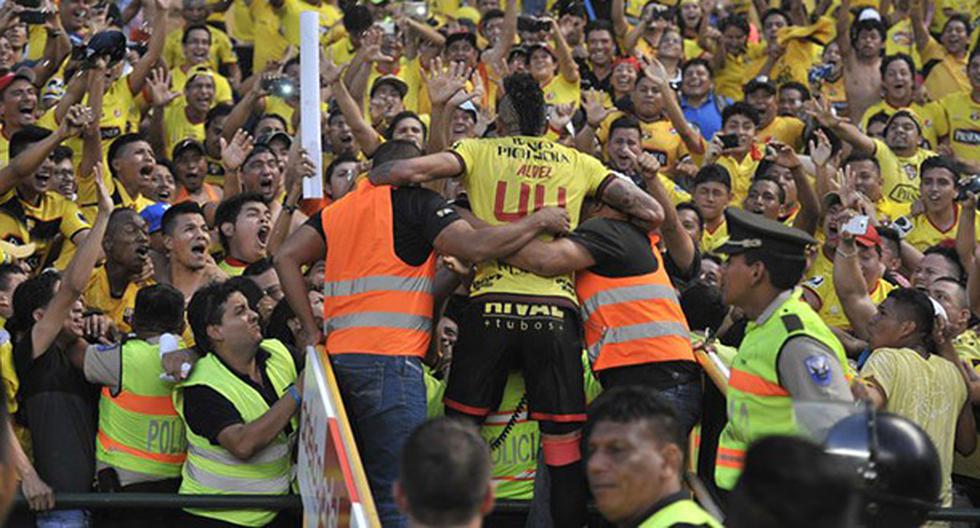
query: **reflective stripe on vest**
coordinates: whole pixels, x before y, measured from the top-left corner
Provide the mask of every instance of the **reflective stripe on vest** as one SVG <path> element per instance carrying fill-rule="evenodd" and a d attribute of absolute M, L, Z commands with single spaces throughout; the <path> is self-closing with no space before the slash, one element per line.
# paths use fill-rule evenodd
<path fill-rule="evenodd" d="M 694 361 L 687 323 L 672 285 L 663 265 L 663 261 L 655 245 L 655 240 L 650 240 L 652 255 L 657 260 L 657 269 L 650 273 L 624 277 L 605 277 L 587 270 L 576 273 L 576 290 L 581 306 L 587 351 L 594 371 L 662 361 Z"/>
<path fill-rule="evenodd" d="M 805 336 L 822 344 L 838 358 L 842 371 L 846 371 L 847 362 L 842 345 L 813 309 L 800 298 L 801 291 L 786 292 L 786 297 L 761 324 L 749 322 L 745 335 L 732 364 L 727 396 L 727 422 L 721 434 L 716 458 L 715 481 L 719 488 L 729 490 L 733 489 L 741 473 L 744 453 L 753 442 L 770 435 L 794 435 L 799 433 L 791 396 L 787 390 L 779 384 L 778 363 L 779 354 L 786 342 L 793 337 Z"/>
<path fill-rule="evenodd" d="M 365 179 L 358 183 L 354 190 L 322 211 L 321 222 L 328 244 L 324 274 L 324 329 L 327 353 L 366 353 L 370 354 L 424 356 L 431 340 L 433 302 L 432 290 L 435 271 L 435 253 L 430 253 L 424 263 L 416 266 L 405 263 L 395 252 L 392 207 L 392 188 L 387 186 L 377 187 Z"/>
<path fill-rule="evenodd" d="M 98 461 L 108 466 L 163 479 L 179 477 L 186 454 L 186 437 L 184 424 L 174 407 L 171 398 L 173 383 L 161 380 L 159 375 L 163 372 L 159 354 L 159 345 L 138 339 L 128 339 L 120 346 L 121 374 L 119 393 L 114 396 L 108 387 L 103 387 L 100 395 L 96 455 Z"/>
<path fill-rule="evenodd" d="M 284 494 L 289 492 L 291 479 L 290 438 L 281 430 L 272 442 L 248 460 L 240 460 L 222 447 L 187 429 L 188 450 L 179 493 L 195 495 L 224 494 Z M 245 423 L 255 422 L 270 410 L 270 406 L 256 389 L 243 381 L 211 353 L 198 362 L 189 379 L 177 385 L 174 395 L 175 406 L 180 413 L 184 412 L 184 388 L 192 386 L 206 386 L 217 392 L 231 403 L 240 414 Z M 297 374 L 291 353 L 281 342 L 273 339 L 263 340 L 260 346 L 270 354 L 265 364 L 266 374 L 277 396 L 282 398 L 289 386 L 296 381 Z M 186 510 L 196 516 L 211 518 L 243 526 L 265 526 L 275 518 L 277 512 L 272 510 L 246 509 L 190 509 Z M 298 423 L 294 417 L 290 422 L 295 433 Z"/>

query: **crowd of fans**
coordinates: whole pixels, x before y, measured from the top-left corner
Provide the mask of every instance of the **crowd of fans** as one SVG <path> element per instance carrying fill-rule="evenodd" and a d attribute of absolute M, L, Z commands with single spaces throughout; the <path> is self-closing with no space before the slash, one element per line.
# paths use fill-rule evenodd
<path fill-rule="evenodd" d="M 691 356 L 667 357 L 658 371 L 630 378 L 598 352 L 610 336 L 590 318 L 603 301 L 588 298 L 587 273 L 617 277 L 666 270 L 685 338 L 731 364 L 757 317 L 732 301 L 754 277 L 730 273 L 724 251 L 732 210 L 741 209 L 812 235 L 802 278 L 769 271 L 771 283 L 813 307 L 847 357 L 839 368 L 809 362 L 796 374 L 815 383 L 820 400 L 868 400 L 921 426 L 938 449 L 944 479 L 940 504 L 980 504 L 980 465 L 973 402 L 980 404 L 980 262 L 977 209 L 980 192 L 980 4 L 972 0 L 360 0 L 47 0 L 7 1 L 0 8 L 0 319 L 0 366 L 21 490 L 33 512 L 15 512 L 11 526 L 128 526 L 135 519 L 170 527 L 174 513 L 52 510 L 57 492 L 288 493 L 307 345 L 330 345 L 338 296 L 352 295 L 337 268 L 359 264 L 326 256 L 370 247 L 419 267 L 430 258 L 440 273 L 420 362 L 408 364 L 424 389 L 411 397 L 413 421 L 446 413 L 476 417 L 489 448 L 496 497 L 534 501 L 529 524 L 561 526 L 576 516 L 555 503 L 585 504 L 583 468 L 568 473 L 586 404 L 611 385 L 648 383 L 669 401 L 681 430 L 700 441 L 680 446 L 713 490 L 716 437 L 726 420 L 723 398 Z M 391 492 L 405 435 L 370 419 L 379 378 L 341 354 L 332 356 L 382 520 L 387 527 L 404 523 Z M 300 13 L 320 15 L 321 153 L 299 146 Z M 568 387 L 540 373 L 554 367 L 502 336 L 543 306 L 554 328 L 519 346 L 561 350 L 564 372 L 575 372 L 583 384 Z M 369 187 L 420 182 L 426 192 L 392 194 L 394 236 L 351 212 Z M 189 510 L 187 525 L 291 525 L 296 519 L 268 510 Z M 651 227 L 656 249 L 627 229 L 600 229 L 585 220 L 598 217 Z M 493 180 L 511 158 L 538 161 L 514 177 L 520 189 Z M 323 177 L 324 199 L 303 198 L 303 179 Z M 500 292 L 495 280 L 516 284 L 502 302 L 476 304 Z M 840 387 L 826 381 L 828 368 L 847 377 Z M 493 364 L 468 358 L 497 349 Z M 461 217 L 473 227 L 449 233 Z M 146 380 L 130 381 L 133 372 L 153 372 Z M 477 139 L 518 136 L 509 143 Z"/>

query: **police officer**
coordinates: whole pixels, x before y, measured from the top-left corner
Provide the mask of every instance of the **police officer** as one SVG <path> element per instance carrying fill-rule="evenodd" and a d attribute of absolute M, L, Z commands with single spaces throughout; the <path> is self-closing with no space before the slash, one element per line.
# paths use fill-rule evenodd
<path fill-rule="evenodd" d="M 750 322 L 731 369 L 727 397 L 728 421 L 721 435 L 716 457 L 715 481 L 720 490 L 732 490 L 741 473 L 746 450 L 753 441 L 775 434 L 796 434 L 799 430 L 793 408 L 793 401 L 852 401 L 846 375 L 846 359 L 843 347 L 819 317 L 801 298 L 797 287 L 805 268 L 805 248 L 817 242 L 804 232 L 740 209 L 730 208 L 725 212 L 730 238 L 717 251 L 730 255 L 724 270 L 724 303 L 740 308 Z"/>
<path fill-rule="evenodd" d="M 665 527 L 676 526 L 719 528 L 721 524 L 691 499 L 682 487 L 681 480 L 684 470 L 684 450 L 686 435 L 670 402 L 660 397 L 655 389 L 639 385 L 612 388 L 600 395 L 589 408 L 584 438 L 587 477 L 598 508 L 604 518 L 617 526 Z"/>

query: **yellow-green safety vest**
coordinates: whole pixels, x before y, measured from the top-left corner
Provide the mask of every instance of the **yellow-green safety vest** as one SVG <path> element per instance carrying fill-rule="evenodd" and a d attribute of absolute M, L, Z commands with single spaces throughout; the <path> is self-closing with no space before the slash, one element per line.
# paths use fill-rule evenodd
<path fill-rule="evenodd" d="M 491 445 L 492 479 L 495 484 L 495 496 L 501 499 L 520 500 L 530 500 L 533 496 L 533 486 L 537 464 L 537 458 L 540 436 L 537 422 L 529 419 L 527 403 L 524 398 L 525 390 L 524 378 L 520 372 L 512 372 L 508 377 L 499 408 L 487 416 L 480 430 L 481 436 Z M 504 439 L 493 446 L 513 418 L 514 424 L 507 433 Z M 520 412 L 515 415 L 521 405 Z"/>
<path fill-rule="evenodd" d="M 745 335 L 732 364 L 727 395 L 727 422 L 721 434 L 716 457 L 715 480 L 720 489 L 732 490 L 741 474 L 746 449 L 756 440 L 773 435 L 795 435 L 798 431 L 790 393 L 779 384 L 777 360 L 782 347 L 790 338 L 804 335 L 816 340 L 834 352 L 841 363 L 842 371 L 847 372 L 847 361 L 843 347 L 828 327 L 811 307 L 800 298 L 797 290 L 762 324 L 748 323 Z"/>
<path fill-rule="evenodd" d="M 187 458 L 183 468 L 180 493 L 196 495 L 209 494 L 259 494 L 280 495 L 290 493 L 291 468 L 290 451 L 293 440 L 281 431 L 273 441 L 247 461 L 240 460 L 219 445 L 212 445 L 208 439 L 197 435 L 188 427 L 187 432 L 188 445 Z M 247 424 L 256 421 L 271 408 L 258 391 L 244 382 L 212 353 L 197 362 L 189 379 L 177 385 L 173 395 L 175 407 L 183 418 L 183 389 L 192 386 L 206 386 L 216 391 L 231 402 Z M 266 364 L 266 372 L 277 396 L 281 397 L 297 379 L 295 365 L 288 349 L 278 340 L 266 339 L 259 345 L 270 354 Z M 243 526 L 264 526 L 276 517 L 277 511 L 254 509 L 232 510 L 194 509 L 187 508 L 187 512 L 198 516 L 211 518 Z M 295 416 L 292 421 L 294 433 L 298 423 Z"/>
<path fill-rule="evenodd" d="M 120 387 L 117 394 L 113 394 L 109 387 L 103 387 L 99 403 L 99 424 L 96 446 L 96 459 L 108 466 L 158 477 L 162 480 L 180 476 L 187 448 L 184 423 L 174 408 L 171 397 L 174 383 L 159 379 L 163 370 L 159 353 L 159 346 L 140 339 L 129 339 L 122 344 L 121 356 Z"/>
<path fill-rule="evenodd" d="M 711 528 L 723 528 L 723 525 L 693 501 L 688 499 L 684 499 L 672 503 L 658 511 L 639 525 L 639 528 L 669 528 L 678 524 L 697 526 L 705 526 Z"/>

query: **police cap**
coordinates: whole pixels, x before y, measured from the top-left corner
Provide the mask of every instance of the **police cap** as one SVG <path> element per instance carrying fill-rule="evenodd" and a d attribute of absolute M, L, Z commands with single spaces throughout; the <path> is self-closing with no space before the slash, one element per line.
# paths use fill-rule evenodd
<path fill-rule="evenodd" d="M 725 210 L 729 239 L 715 252 L 729 254 L 737 254 L 752 249 L 762 249 L 782 258 L 804 260 L 806 247 L 818 243 L 815 239 L 805 232 L 740 208 L 731 207 Z"/>

